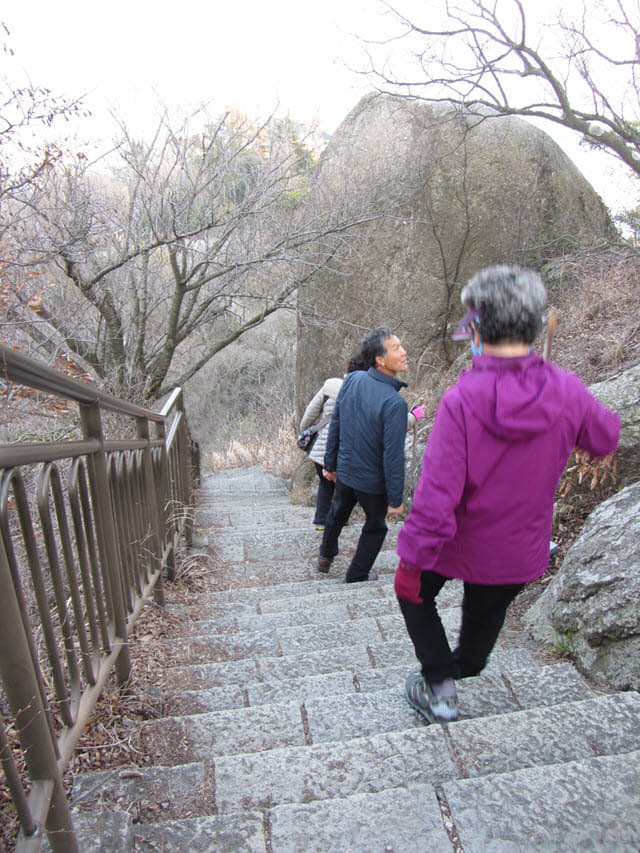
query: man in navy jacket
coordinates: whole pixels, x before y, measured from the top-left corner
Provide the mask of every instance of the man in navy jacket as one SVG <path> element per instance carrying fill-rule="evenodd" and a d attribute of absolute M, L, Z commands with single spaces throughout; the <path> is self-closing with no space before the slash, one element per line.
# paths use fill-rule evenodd
<path fill-rule="evenodd" d="M 366 517 L 355 553 L 346 575 L 346 583 L 369 580 L 370 571 L 384 541 L 387 532 L 386 515 L 403 513 L 402 499 L 404 486 L 404 444 L 407 427 L 407 404 L 398 392 L 407 385 L 396 378 L 396 374 L 407 370 L 407 355 L 398 338 L 389 329 L 383 327 L 373 330 L 362 342 L 361 350 L 365 358 L 375 365 L 367 371 L 355 371 L 347 375 L 338 396 L 331 421 L 325 454 L 324 476 L 336 483 L 333 501 L 326 521 L 318 565 L 319 572 L 328 572 L 333 559 L 338 553 L 338 537 L 356 503 L 361 505 Z"/>

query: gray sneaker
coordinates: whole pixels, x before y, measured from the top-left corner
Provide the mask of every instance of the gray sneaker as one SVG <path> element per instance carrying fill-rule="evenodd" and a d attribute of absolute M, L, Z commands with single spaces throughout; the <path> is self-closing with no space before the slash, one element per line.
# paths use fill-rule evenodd
<path fill-rule="evenodd" d="M 409 704 L 423 716 L 429 722 L 436 722 L 445 723 L 454 721 L 458 719 L 458 703 L 455 685 L 449 686 L 439 695 L 435 693 L 433 688 L 424 678 L 420 672 L 416 672 L 408 677 L 405 684 L 405 696 Z"/>

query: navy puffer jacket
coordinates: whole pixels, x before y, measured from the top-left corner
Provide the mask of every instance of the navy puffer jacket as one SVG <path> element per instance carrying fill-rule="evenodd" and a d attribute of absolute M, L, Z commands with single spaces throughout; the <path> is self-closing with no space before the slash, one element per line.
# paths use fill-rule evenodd
<path fill-rule="evenodd" d="M 370 368 L 367 372 L 355 371 L 347 375 L 337 398 L 330 426 L 325 455 L 325 469 L 336 472 L 340 481 L 351 488 L 370 494 L 386 494 L 389 506 L 397 507 L 402 504 L 404 485 L 404 445 L 407 427 L 407 404 L 398 392 L 407 384 L 374 368 Z"/>

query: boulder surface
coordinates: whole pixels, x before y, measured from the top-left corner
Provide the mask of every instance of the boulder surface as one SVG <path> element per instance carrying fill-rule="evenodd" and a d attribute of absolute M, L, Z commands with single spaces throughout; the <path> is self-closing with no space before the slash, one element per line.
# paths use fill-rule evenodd
<path fill-rule="evenodd" d="M 602 201 L 577 168 L 548 135 L 519 118 L 471 116 L 458 105 L 416 102 L 380 93 L 363 97 L 332 137 L 318 164 L 312 204 L 337 204 L 336 199 L 361 200 L 365 195 L 380 215 L 345 234 L 345 250 L 331 269 L 324 268 L 298 295 L 297 404 L 300 413 L 327 376 L 340 375 L 363 334 L 379 325 L 387 325 L 402 338 L 409 353 L 411 385 L 426 386 L 432 371 L 451 363 L 462 345 L 449 343 L 448 327 L 463 314 L 459 299 L 460 288 L 478 269 L 498 263 L 518 263 L 533 266 L 570 249 L 602 242 L 611 232 L 610 218 Z"/>
<path fill-rule="evenodd" d="M 634 483 L 601 504 L 588 518 L 581 533 L 567 553 L 559 572 L 525 616 L 525 621 L 532 635 L 538 640 L 569 652 L 576 665 L 597 684 L 622 689 L 640 689 L 640 543 L 640 483 Z"/>

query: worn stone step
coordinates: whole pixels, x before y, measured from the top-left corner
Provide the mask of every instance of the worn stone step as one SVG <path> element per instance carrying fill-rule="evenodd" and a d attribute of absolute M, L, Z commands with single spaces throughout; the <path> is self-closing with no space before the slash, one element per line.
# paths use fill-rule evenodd
<path fill-rule="evenodd" d="M 268 649 L 275 640 L 274 634 L 266 632 L 258 637 L 251 635 L 231 638 L 231 651 L 220 642 L 220 654 L 231 659 L 212 661 L 212 649 L 207 647 L 209 657 L 199 655 L 201 662 L 191 664 L 179 663 L 179 654 L 183 660 L 187 653 L 178 642 L 166 645 L 165 680 L 174 689 L 186 690 L 239 685 L 246 689 L 261 681 L 280 681 L 347 670 L 356 673 L 366 670 L 402 665 L 415 670 L 417 663 L 413 647 L 405 632 L 396 638 L 383 637 L 376 625 L 376 632 L 369 637 L 357 637 L 356 642 L 321 648 L 312 647 L 288 654 L 257 654 L 260 642 Z M 484 671 L 490 673 L 535 669 L 539 664 L 532 651 L 521 648 L 508 648 L 497 644 Z M 452 623 L 450 630 L 452 637 L 456 627 Z M 197 646 L 191 656 L 196 659 Z"/>
<path fill-rule="evenodd" d="M 222 610 L 238 610 L 243 613 L 247 607 L 256 612 L 281 612 L 306 606 L 314 606 L 321 607 L 325 604 L 345 602 L 351 603 L 357 600 L 365 601 L 378 597 L 396 598 L 393 589 L 393 577 L 384 575 L 376 581 L 367 583 L 345 584 L 342 578 L 326 576 L 316 572 L 311 579 L 300 581 L 288 581 L 266 585 L 262 583 L 255 586 L 203 592 L 193 596 L 190 605 L 178 605 L 175 609 L 196 620 L 205 609 L 216 615 Z M 452 593 L 455 599 L 462 597 L 453 588 Z M 458 581 L 446 585 L 445 590 L 451 589 Z"/>
<path fill-rule="evenodd" d="M 72 810 L 72 820 L 77 837 L 79 853 L 132 853 L 134 849 L 134 826 L 132 817 L 127 810 L 108 810 L 85 813 Z M 51 849 L 45 833 L 42 840 L 41 849 L 44 853 L 50 853 Z"/>
<path fill-rule="evenodd" d="M 136 824 L 135 829 L 135 837 L 136 851 L 167 851 L 167 853 L 267 853 L 271 848 L 267 846 L 267 831 L 266 820 L 262 812 L 244 812 L 238 814 L 221 816 L 205 815 L 200 817 L 157 824 Z"/>
<path fill-rule="evenodd" d="M 261 578 L 265 582 L 292 580 L 310 580 L 317 576 L 317 560 L 321 541 L 318 533 L 305 527 L 293 527 L 289 525 L 276 531 L 270 526 L 240 530 L 235 525 L 218 531 L 213 528 L 205 538 L 206 545 L 219 559 L 232 566 L 236 575 L 248 567 L 254 569 L 257 587 Z M 341 553 L 336 557 L 328 576 L 344 578 L 355 549 L 359 531 L 354 529 L 340 536 Z M 375 560 L 374 567 L 379 572 L 394 572 L 398 563 L 395 540 L 390 537 Z"/>
<path fill-rule="evenodd" d="M 209 853 L 220 850 L 246 851 L 250 853 L 320 853 L 353 850 L 408 853 L 423 849 L 448 850 L 453 848 L 446 829 L 452 827 L 466 853 L 484 853 L 488 850 L 520 851 L 592 850 L 629 851 L 640 847 L 640 751 L 620 755 L 602 756 L 470 779 L 445 782 L 437 792 L 432 784 L 411 784 L 375 793 L 358 793 L 335 799 L 281 805 L 261 811 L 204 816 L 153 823 L 136 823 L 133 828 L 137 849 L 170 850 L 174 853 Z M 114 853 L 131 849 L 123 846 L 99 846 L 94 826 L 84 827 L 83 815 L 75 816 L 84 851 Z M 139 792 L 132 791 L 132 803 Z"/>
<path fill-rule="evenodd" d="M 345 740 L 258 750 L 230 755 L 215 755 L 215 746 L 204 762 L 186 765 L 192 774 L 201 774 L 202 784 L 198 787 L 196 777 L 190 775 L 189 790 L 194 801 L 203 800 L 212 812 L 211 791 L 215 792 L 215 809 L 219 813 L 268 808 L 283 803 L 300 803 L 345 797 L 357 793 L 372 793 L 420 782 L 436 786 L 444 782 L 592 758 L 596 756 L 628 753 L 640 750 L 640 731 L 637 724 L 640 711 L 640 697 L 636 694 L 620 694 L 476 719 L 464 719 L 448 726 L 420 724 L 407 729 Z M 151 802 L 161 802 L 186 783 L 178 781 L 184 767 L 136 768 L 131 779 L 125 771 L 110 771 L 76 776 L 73 789 L 73 803 L 89 805 L 100 791 L 107 792 L 110 803 L 126 803 L 136 792 L 157 791 Z M 166 755 L 183 744 L 166 728 Z M 255 736 L 266 748 L 269 735 L 256 731 Z M 290 739 L 303 740 L 297 727 Z M 109 805 L 103 792 L 99 801 L 102 807 Z"/>
<path fill-rule="evenodd" d="M 485 853 L 489 851 L 557 851 L 561 850 L 624 851 L 638 850 L 640 843 L 640 752 L 600 757 L 488 776 L 480 780 L 463 780 L 444 783 L 441 801 L 431 785 L 415 785 L 375 794 L 356 795 L 338 800 L 279 806 L 269 811 L 270 836 L 273 853 L 293 853 L 300 850 L 317 853 L 328 850 L 392 850 L 396 853 L 413 853 L 417 850 L 450 850 L 451 845 L 445 830 L 445 822 L 453 827 L 465 853 Z"/>
<path fill-rule="evenodd" d="M 417 663 L 412 665 L 408 663 L 375 669 L 343 670 L 282 680 L 256 680 L 243 684 L 229 684 L 196 690 L 179 690 L 164 696 L 164 714 L 172 716 L 193 714 L 259 705 L 281 701 L 297 701 L 335 695 L 367 693 L 392 688 L 402 692 L 404 681 L 410 671 L 417 669 Z M 509 657 L 502 658 L 499 648 L 495 653 L 502 666 L 494 662 L 484 674 L 474 679 L 468 679 L 458 683 L 459 694 L 469 701 L 469 697 L 479 693 L 485 697 L 483 707 L 526 708 L 580 698 L 587 698 L 594 693 L 571 665 L 562 663 L 538 667 L 534 664 L 525 669 L 505 670 L 504 664 L 509 662 Z M 468 711 L 470 716 L 478 715 L 475 706 Z M 489 700 L 496 693 L 498 698 Z"/>
<path fill-rule="evenodd" d="M 215 850 L 238 850 L 256 853 L 269 850 L 273 853 L 326 853 L 332 851 L 366 851 L 370 853 L 415 853 L 423 850 L 446 851 L 452 849 L 444 825 L 435 793 L 431 787 L 396 788 L 379 794 L 355 795 L 344 799 L 298 806 L 280 806 L 265 813 L 260 835 L 256 813 L 250 813 L 244 836 L 233 838 L 242 846 L 227 847 L 215 845 L 223 844 L 227 836 L 217 836 L 218 828 L 225 819 L 208 817 L 189 821 L 178 821 L 135 828 L 136 839 L 156 845 L 155 849 L 166 849 L 176 853 L 211 853 Z M 233 829 L 237 826 L 237 816 L 233 815 Z"/>
<path fill-rule="evenodd" d="M 513 771 L 521 768 L 563 763 L 601 755 L 631 752 L 640 748 L 640 730 L 637 724 L 640 711 L 640 698 L 635 693 L 597 698 L 555 706 L 478 719 L 463 720 L 448 726 L 427 726 L 339 742 L 218 757 L 215 761 L 216 800 L 219 812 L 268 807 L 282 803 L 300 803 L 379 791 L 418 782 L 438 785 L 452 780 Z"/>
<path fill-rule="evenodd" d="M 401 616 L 391 579 L 370 584 L 328 584 L 321 591 L 316 588 L 308 594 L 286 595 L 286 591 L 282 591 L 282 598 L 257 594 L 254 600 L 244 598 L 231 604 L 203 596 L 197 603 L 172 608 L 173 612 L 185 619 L 185 634 L 206 634 L 248 631 L 264 628 L 339 622 L 365 617 L 390 614 Z M 438 600 L 439 610 L 460 606 L 462 598 L 462 584 L 451 583 L 447 585 Z"/>
<path fill-rule="evenodd" d="M 640 750 L 623 754 L 610 755 L 489 775 L 481 779 L 451 781 L 443 784 L 443 791 L 465 853 L 484 853 L 488 850 L 513 851 L 531 850 L 540 851 L 574 850 L 587 851 L 635 851 L 640 849 Z M 274 853 L 279 847 L 277 840 Z"/>
<path fill-rule="evenodd" d="M 371 683 L 369 690 L 357 690 L 353 679 L 332 685 L 338 692 L 292 696 L 291 690 L 279 690 L 276 683 L 266 686 L 257 685 L 242 698 L 248 703 L 238 707 L 163 718 L 146 722 L 141 731 L 141 743 L 154 762 L 179 764 L 216 755 L 258 751 L 285 746 L 306 745 L 343 740 L 424 725 L 424 719 L 409 706 L 404 697 L 404 683 L 408 670 L 396 668 L 385 671 L 389 685 L 377 680 Z M 569 667 L 545 667 L 523 676 L 516 673 L 510 678 L 486 675 L 459 682 L 460 719 L 501 714 L 538 706 L 547 706 L 569 700 L 584 699 L 593 695 L 578 676 L 571 677 Z"/>

